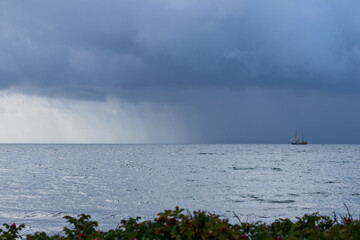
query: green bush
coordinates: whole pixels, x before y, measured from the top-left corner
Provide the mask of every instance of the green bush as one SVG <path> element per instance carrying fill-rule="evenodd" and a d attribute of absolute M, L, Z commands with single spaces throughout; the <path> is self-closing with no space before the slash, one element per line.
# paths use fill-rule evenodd
<path fill-rule="evenodd" d="M 175 210 L 166 210 L 158 215 L 153 221 L 141 221 L 140 217 L 122 220 L 119 227 L 104 232 L 98 229 L 98 222 L 90 220 L 90 215 L 81 214 L 76 218 L 69 216 L 63 217 L 69 222 L 72 227 L 65 227 L 61 235 L 54 235 L 50 236 L 43 232 L 36 232 L 31 235 L 27 235 L 25 239 L 34 240 L 63 240 L 68 239 L 73 240 L 78 239 L 100 240 L 127 239 L 131 240 L 150 239 L 172 239 L 176 240 L 197 239 L 230 239 L 253 240 L 283 240 L 287 239 L 291 240 L 302 239 L 312 240 L 331 239 L 342 239 L 346 240 L 353 239 L 360 240 L 360 219 L 352 219 L 351 215 L 337 219 L 336 215 L 332 218 L 325 216 L 321 216 L 317 213 L 305 215 L 293 222 L 288 219 L 279 219 L 270 224 L 266 224 L 261 222 L 251 223 L 245 223 L 233 224 L 229 223 L 227 219 L 222 219 L 217 215 L 202 211 L 184 214 L 184 210 L 176 206 Z M 24 225 L 16 226 L 15 223 L 10 225 L 4 224 L 5 229 L 0 229 L 0 240 L 9 240 L 22 238 L 20 232 Z"/>

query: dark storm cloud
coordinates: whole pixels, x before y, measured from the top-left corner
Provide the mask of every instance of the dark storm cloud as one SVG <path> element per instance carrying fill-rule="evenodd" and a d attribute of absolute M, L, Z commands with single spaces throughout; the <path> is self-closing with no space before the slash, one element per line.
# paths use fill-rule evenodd
<path fill-rule="evenodd" d="M 180 141 L 215 143 L 285 143 L 296 129 L 303 130 L 311 143 L 358 143 L 360 112 L 358 107 L 360 84 L 360 28 L 359 1 L 311 0 L 300 1 L 278 0 L 230 0 L 224 1 L 206 0 L 142 0 L 106 0 L 47 1 L 43 0 L 24 1 L 0 0 L 0 89 L 12 88 L 29 95 L 70 98 L 78 100 L 102 100 L 117 99 L 138 109 L 142 103 L 144 107 L 136 115 L 144 122 L 151 118 L 153 123 L 166 122 L 173 126 L 175 135 L 185 132 L 183 138 L 165 135 L 170 131 L 146 125 L 150 129 L 156 129 L 149 139 L 173 139 Z M 167 137 L 157 138 L 157 133 Z M 120 119 L 127 115 L 125 110 Z M 88 101 L 90 105 L 97 101 Z M 186 132 L 180 125 L 185 126 Z"/>
<path fill-rule="evenodd" d="M 0 1 L 0 88 L 7 88 L 12 86 L 33 93 L 54 96 L 62 96 L 76 98 L 103 98 L 109 95 L 126 98 L 151 100 L 161 96 L 170 98 L 176 96 L 176 92 L 191 88 L 218 87 L 241 90 L 249 87 L 297 89 L 346 92 L 359 90 L 358 78 L 360 77 L 360 18 L 356 11 L 360 6 L 359 1 L 285 1 L 281 0 L 265 1 L 254 0 L 232 1 L 167 1 L 163 0 L 141 1 L 77 1 L 34 1 L 28 2 Z"/>

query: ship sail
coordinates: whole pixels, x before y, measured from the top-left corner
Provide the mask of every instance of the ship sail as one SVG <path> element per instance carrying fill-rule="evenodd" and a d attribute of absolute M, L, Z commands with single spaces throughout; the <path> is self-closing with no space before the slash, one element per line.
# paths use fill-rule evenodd
<path fill-rule="evenodd" d="M 301 142 L 299 139 L 299 135 L 297 134 L 297 130 L 295 133 L 295 136 L 290 139 L 289 142 L 294 145 L 306 145 L 307 143 L 308 142 L 304 141 L 304 135 L 302 134 Z"/>

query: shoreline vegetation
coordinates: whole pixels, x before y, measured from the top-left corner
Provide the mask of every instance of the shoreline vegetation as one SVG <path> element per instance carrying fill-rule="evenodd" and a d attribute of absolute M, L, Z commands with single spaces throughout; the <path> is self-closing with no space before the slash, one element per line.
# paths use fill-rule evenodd
<path fill-rule="evenodd" d="M 184 213 L 184 209 L 177 207 L 173 210 L 166 210 L 160 213 L 154 220 L 142 221 L 140 217 L 121 220 L 118 227 L 105 231 L 99 230 L 97 221 L 92 221 L 90 215 L 81 214 L 76 218 L 69 216 L 64 217 L 69 224 L 59 235 L 49 235 L 44 232 L 37 232 L 25 236 L 21 235 L 21 230 L 26 226 L 22 224 L 17 227 L 16 223 L 8 224 L 4 224 L 0 231 L 0 240 L 24 239 L 33 240 L 73 240 L 78 239 L 101 240 L 124 239 L 134 240 L 147 239 L 177 239 L 181 240 L 190 239 L 234 239 L 247 240 L 287 240 L 306 239 L 310 240 L 321 239 L 353 239 L 360 240 L 360 219 L 354 219 L 348 211 L 347 216 L 338 216 L 334 213 L 333 217 L 319 215 L 318 213 L 306 214 L 302 217 L 297 217 L 295 222 L 288 219 L 279 219 L 267 224 L 260 222 L 246 223 L 241 221 L 234 212 L 235 216 L 240 222 L 236 224 L 230 224 L 228 219 L 221 219 L 218 215 L 203 211 L 197 211 Z"/>

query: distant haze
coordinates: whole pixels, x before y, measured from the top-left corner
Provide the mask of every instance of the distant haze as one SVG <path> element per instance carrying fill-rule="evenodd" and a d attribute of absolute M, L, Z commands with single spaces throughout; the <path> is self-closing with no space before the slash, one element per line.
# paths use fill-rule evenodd
<path fill-rule="evenodd" d="M 216 1 L 188 0 L 100 1 L 96 0 L 52 1 L 35 0 L 30 2 L 6 0 L 0 2 L 0 133 L 0 142 L 173 143 L 286 143 L 294 134 L 303 132 L 307 141 L 311 143 L 359 143 L 360 123 L 360 30 L 359 1 L 310 0 L 302 1 L 270 0 L 242 0 Z"/>

